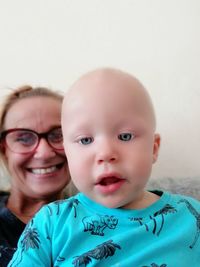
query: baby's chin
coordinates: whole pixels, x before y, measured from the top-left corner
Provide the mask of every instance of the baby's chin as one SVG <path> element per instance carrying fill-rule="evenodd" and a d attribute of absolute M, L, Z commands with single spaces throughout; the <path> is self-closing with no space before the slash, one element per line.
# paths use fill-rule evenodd
<path fill-rule="evenodd" d="M 104 196 L 100 197 L 94 196 L 87 196 L 95 202 L 105 207 L 110 209 L 123 208 L 127 205 L 129 205 L 129 203 L 124 201 L 123 197 L 122 196 L 119 200 L 119 197 L 109 196 Z"/>

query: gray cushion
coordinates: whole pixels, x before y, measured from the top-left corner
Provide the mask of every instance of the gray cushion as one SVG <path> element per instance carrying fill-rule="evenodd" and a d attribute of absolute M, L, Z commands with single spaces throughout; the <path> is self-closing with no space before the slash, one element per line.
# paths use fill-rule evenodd
<path fill-rule="evenodd" d="M 176 193 L 191 196 L 199 200 L 200 200 L 200 178 L 194 177 L 186 177 L 182 178 L 151 178 L 148 183 L 147 186 L 148 189 L 160 189 L 164 190 L 174 193 Z"/>

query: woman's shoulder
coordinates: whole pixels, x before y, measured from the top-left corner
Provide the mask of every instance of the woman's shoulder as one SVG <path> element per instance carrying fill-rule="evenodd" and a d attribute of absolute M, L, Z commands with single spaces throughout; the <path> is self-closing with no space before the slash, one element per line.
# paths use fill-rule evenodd
<path fill-rule="evenodd" d="M 9 192 L 5 191 L 0 191 L 0 208 L 1 208 L 5 207 L 5 205 L 7 201 L 10 194 Z"/>
<path fill-rule="evenodd" d="M 5 196 L 9 196 L 10 194 L 10 192 L 8 191 L 4 191 L 0 190 L 0 198 Z"/>

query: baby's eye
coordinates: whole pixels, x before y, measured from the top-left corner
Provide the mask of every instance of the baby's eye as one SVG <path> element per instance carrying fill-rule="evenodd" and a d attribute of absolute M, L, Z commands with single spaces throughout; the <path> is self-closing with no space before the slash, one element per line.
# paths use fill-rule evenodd
<path fill-rule="evenodd" d="M 127 141 L 131 140 L 134 136 L 133 134 L 129 133 L 123 133 L 118 135 L 118 139 L 123 141 Z"/>
<path fill-rule="evenodd" d="M 83 144 L 84 145 L 88 145 L 93 142 L 93 138 L 89 137 L 83 137 L 85 138 L 81 138 L 79 141 L 79 143 Z"/>

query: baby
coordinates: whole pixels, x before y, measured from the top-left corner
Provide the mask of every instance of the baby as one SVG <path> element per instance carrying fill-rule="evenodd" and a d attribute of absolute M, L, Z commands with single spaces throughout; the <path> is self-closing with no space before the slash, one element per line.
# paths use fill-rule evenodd
<path fill-rule="evenodd" d="M 62 112 L 62 124 L 65 150 L 72 179 L 80 193 L 66 200 L 55 202 L 42 208 L 29 224 L 22 235 L 18 245 L 18 249 L 9 265 L 22 267 L 33 266 L 75 266 L 97 266 L 108 267 L 112 266 L 135 267 L 173 267 L 177 266 L 186 267 L 198 267 L 200 263 L 200 202 L 189 197 L 171 194 L 167 192 L 155 191 L 150 192 L 145 190 L 145 186 L 150 176 L 153 163 L 157 160 L 160 143 L 160 136 L 156 132 L 156 121 L 153 106 L 147 90 L 136 78 L 119 70 L 104 68 L 87 73 L 75 82 L 65 95 Z"/>

